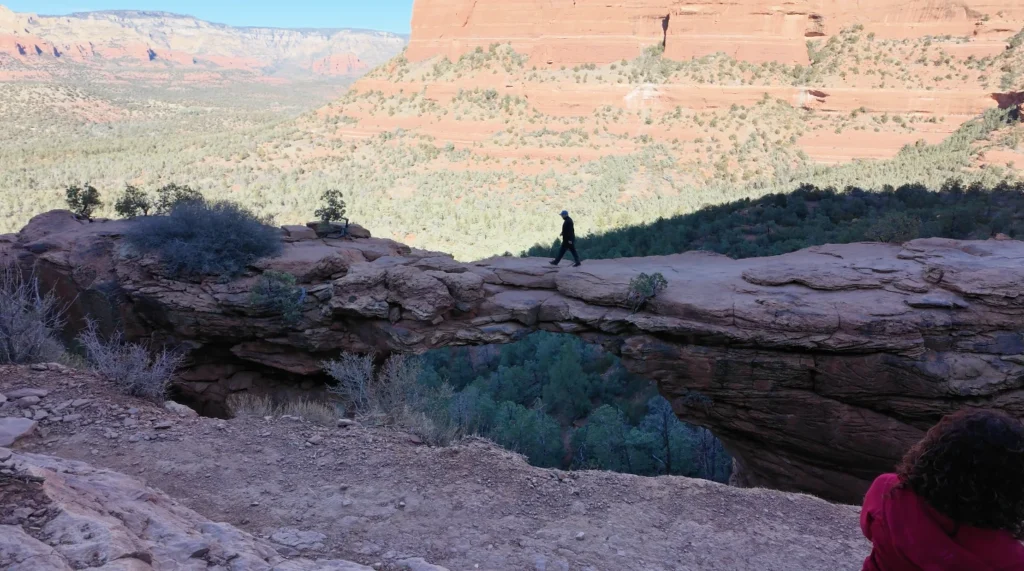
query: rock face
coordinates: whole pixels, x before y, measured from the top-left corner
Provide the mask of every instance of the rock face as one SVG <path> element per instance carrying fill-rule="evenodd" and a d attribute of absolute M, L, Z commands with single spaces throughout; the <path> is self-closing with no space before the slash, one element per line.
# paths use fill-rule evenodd
<path fill-rule="evenodd" d="M 211 522 L 160 493 L 124 475 L 94 468 L 84 463 L 31 454 L 13 454 L 3 462 L 12 466 L 17 475 L 5 479 L 0 486 L 0 566 L 7 571 L 67 571 L 85 568 L 107 570 L 214 569 L 265 571 L 370 571 L 369 567 L 341 560 L 315 561 L 304 559 L 285 560 L 269 545 L 227 524 Z"/>
<path fill-rule="evenodd" d="M 82 223 L 59 211 L 36 217 L 7 251 L 74 303 L 71 315 L 118 315 L 130 337 L 189 344 L 193 348 L 191 369 L 182 372 L 181 390 L 194 399 L 221 400 L 231 390 L 253 386 L 259 378 L 235 384 L 243 370 L 294 384 L 319 379 L 319 362 L 342 351 L 420 351 L 452 345 L 506 343 L 538 329 L 579 335 L 619 354 L 629 369 L 655 380 L 680 417 L 713 429 L 737 459 L 739 483 L 808 492 L 840 501 L 857 502 L 874 476 L 892 468 L 904 451 L 943 415 L 965 406 L 993 406 L 1022 416 L 1024 406 L 1024 243 L 1004 239 L 972 243 L 929 238 L 900 246 L 881 244 L 822 246 L 778 257 L 739 260 L 698 252 L 659 257 L 586 262 L 582 269 L 553 268 L 540 259 L 500 258 L 469 264 L 381 239 L 311 240 L 287 243 L 282 258 L 260 262 L 259 267 L 292 267 L 307 292 L 302 320 L 293 324 L 246 306 L 254 275 L 229 283 L 181 283 L 165 278 L 155 260 L 127 258 L 116 242 L 125 222 Z M 630 280 L 641 273 L 662 273 L 668 288 L 635 315 L 623 306 Z"/>
<path fill-rule="evenodd" d="M 487 48 L 492 43 L 510 42 L 516 50 L 529 55 L 534 62 L 573 65 L 583 63 L 608 63 L 637 56 L 646 47 L 663 44 L 666 56 L 675 59 L 687 59 L 722 52 L 744 61 L 808 64 L 807 40 L 834 34 L 848 25 L 859 24 L 882 38 L 900 38 L 947 35 L 968 37 L 994 35 L 1010 21 L 1015 32 L 1024 20 L 1024 6 L 1009 0 L 971 0 L 964 2 L 922 0 L 894 3 L 883 0 L 844 2 L 833 0 L 795 0 L 777 4 L 756 0 L 728 2 L 685 3 L 672 0 L 642 0 L 626 3 L 597 2 L 590 0 L 417 0 L 414 6 L 412 36 L 406 56 L 414 62 L 441 55 L 454 59 L 479 47 Z"/>
<path fill-rule="evenodd" d="M 259 28 L 235 28 L 174 14 L 145 11 L 116 11 L 79 13 L 58 17 L 15 13 L 0 5 L 0 53 L 26 61 L 115 63 L 120 62 L 192 69 L 236 69 L 261 73 L 272 68 L 277 70 L 300 69 L 319 75 L 348 76 L 361 73 L 398 53 L 406 42 L 403 37 L 391 33 L 356 30 L 298 30 Z"/>

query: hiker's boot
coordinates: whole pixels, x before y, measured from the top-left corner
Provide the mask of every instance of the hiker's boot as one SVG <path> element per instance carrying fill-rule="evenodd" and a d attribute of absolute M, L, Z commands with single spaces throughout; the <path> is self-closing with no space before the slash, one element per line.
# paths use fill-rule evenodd
<path fill-rule="evenodd" d="M 548 263 L 553 266 L 556 266 L 560 263 L 557 261 L 556 261 L 553 260 Z"/>
<path fill-rule="evenodd" d="M 573 264 L 573 267 L 580 267 L 582 265 L 581 262 L 578 261 Z"/>

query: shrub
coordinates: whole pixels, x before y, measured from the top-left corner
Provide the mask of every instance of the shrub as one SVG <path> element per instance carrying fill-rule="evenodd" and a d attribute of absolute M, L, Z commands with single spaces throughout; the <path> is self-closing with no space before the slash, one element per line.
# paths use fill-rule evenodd
<path fill-rule="evenodd" d="M 362 355 L 343 354 L 339 360 L 323 362 L 324 370 L 338 383 L 327 390 L 341 398 L 345 405 L 354 410 L 357 419 L 369 424 L 399 428 L 414 433 L 430 444 L 447 445 L 459 435 L 458 427 L 440 415 L 426 413 L 438 408 L 439 403 L 447 402 L 452 396 L 451 388 L 446 385 L 437 390 L 429 390 L 418 383 L 421 367 L 419 359 L 403 355 L 394 355 L 388 358 L 378 372 L 374 370 L 374 354 Z"/>
<path fill-rule="evenodd" d="M 40 290 L 38 280 L 33 277 L 26 279 L 16 265 L 0 265 L 0 364 L 24 364 L 53 361 L 63 355 L 63 349 L 57 339 L 57 332 L 64 326 L 64 309 L 52 291 L 44 294 Z"/>
<path fill-rule="evenodd" d="M 87 219 L 91 219 L 93 211 L 103 203 L 100 199 L 98 190 L 92 186 L 87 184 L 83 188 L 76 185 L 70 186 L 66 189 L 66 200 L 68 208 L 77 215 Z"/>
<path fill-rule="evenodd" d="M 338 383 L 328 390 L 339 396 L 346 405 L 352 407 L 357 415 L 368 414 L 373 408 L 370 394 L 374 373 L 374 354 L 360 355 L 345 353 L 339 359 L 323 363 L 324 371 Z"/>
<path fill-rule="evenodd" d="M 254 395 L 249 393 L 236 393 L 229 396 L 227 400 L 228 410 L 233 417 L 250 417 L 261 418 L 277 416 L 291 416 L 301 418 L 307 421 L 326 426 L 334 427 L 339 417 L 338 409 L 331 404 L 315 400 L 303 399 L 289 401 L 279 405 L 275 404 L 271 398 L 267 396 Z"/>
<path fill-rule="evenodd" d="M 904 212 L 892 212 L 886 214 L 865 231 L 865 237 L 869 240 L 874 241 L 901 244 L 919 237 L 921 220 Z"/>
<path fill-rule="evenodd" d="M 125 218 L 131 218 L 141 215 L 148 216 L 152 207 L 152 203 L 147 195 L 137 187 L 127 184 L 124 193 L 119 197 L 115 203 L 115 210 L 117 214 Z"/>
<path fill-rule="evenodd" d="M 202 194 L 198 191 L 193 189 L 187 185 L 183 186 L 171 183 L 155 191 L 157 196 L 155 203 L 157 214 L 169 214 L 179 206 L 190 204 L 196 204 L 203 203 L 205 200 Z"/>
<path fill-rule="evenodd" d="M 277 416 L 291 416 L 301 418 L 307 421 L 326 426 L 332 427 L 336 426 L 337 421 L 340 415 L 336 407 L 331 404 L 319 401 L 307 399 L 299 399 L 285 402 L 275 410 Z"/>
<path fill-rule="evenodd" d="M 252 212 L 236 204 L 225 202 L 186 202 L 174 208 L 169 215 L 140 219 L 125 235 L 128 243 L 142 252 L 156 252 L 169 275 L 179 278 L 198 278 L 211 275 L 226 278 L 238 276 L 251 264 L 261 258 L 278 254 L 282 248 L 278 230 L 267 226 Z"/>
<path fill-rule="evenodd" d="M 323 224 L 328 224 L 332 222 L 345 220 L 346 209 L 346 205 L 343 199 L 343 195 L 341 191 L 336 189 L 331 189 L 324 192 L 321 198 L 322 202 L 321 208 L 317 209 L 314 214 Z"/>
<path fill-rule="evenodd" d="M 272 400 L 267 396 L 256 395 L 244 392 L 229 395 L 226 401 L 228 409 L 232 417 L 241 417 L 245 416 L 261 418 L 274 415 L 275 407 Z"/>
<path fill-rule="evenodd" d="M 1008 49 L 1013 50 L 1019 47 L 1024 46 L 1024 28 L 1008 40 Z"/>
<path fill-rule="evenodd" d="M 642 272 L 640 275 L 632 279 L 630 283 L 626 301 L 627 304 L 634 313 L 638 312 L 647 302 L 655 297 L 667 288 L 667 281 L 661 273 L 655 273 L 651 275 Z"/>
<path fill-rule="evenodd" d="M 260 276 L 250 293 L 250 301 L 255 307 L 281 316 L 286 323 L 293 324 L 301 318 L 303 305 L 306 295 L 306 289 L 296 286 L 296 279 L 294 275 L 287 273 L 272 271 L 267 271 Z"/>
<path fill-rule="evenodd" d="M 112 383 L 124 394 L 161 402 L 165 399 L 168 386 L 174 373 L 183 361 L 183 355 L 165 348 L 154 354 L 141 344 L 125 342 L 120 331 L 104 341 L 100 336 L 96 323 L 89 320 L 85 329 L 77 339 L 84 349 L 87 359 L 95 373 L 105 380 Z"/>

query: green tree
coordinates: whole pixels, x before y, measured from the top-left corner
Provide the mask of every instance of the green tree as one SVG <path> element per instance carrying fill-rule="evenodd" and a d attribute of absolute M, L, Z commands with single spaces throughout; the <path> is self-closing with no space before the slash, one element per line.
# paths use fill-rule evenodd
<path fill-rule="evenodd" d="M 90 220 L 95 209 L 102 205 L 99 193 L 97 189 L 87 184 L 82 187 L 75 185 L 69 186 L 65 192 L 68 208 L 77 215 Z"/>
<path fill-rule="evenodd" d="M 865 237 L 873 241 L 893 243 L 904 243 L 919 237 L 921 220 L 904 212 L 892 212 L 884 215 L 865 232 Z"/>
<path fill-rule="evenodd" d="M 573 443 L 575 451 L 574 456 L 574 466 L 583 469 L 599 469 L 634 473 L 634 465 L 630 448 L 630 427 L 621 411 L 609 405 L 603 405 L 592 412 L 587 419 L 586 424 L 574 434 Z"/>
<path fill-rule="evenodd" d="M 550 369 L 550 376 L 542 391 L 543 399 L 548 411 L 559 417 L 569 421 L 586 416 L 591 407 L 591 398 L 592 378 L 583 370 L 580 351 L 575 350 L 572 344 L 565 344 L 558 355 Z"/>
<path fill-rule="evenodd" d="M 199 204 L 205 201 L 203 194 L 187 185 L 182 186 L 175 183 L 171 183 L 159 188 L 156 192 L 156 213 L 164 215 L 168 214 L 179 206 L 189 204 Z"/>
<path fill-rule="evenodd" d="M 315 211 L 314 215 L 325 225 L 334 222 L 345 220 L 346 210 L 346 205 L 341 191 L 336 189 L 328 189 L 321 195 L 322 206 Z"/>
<path fill-rule="evenodd" d="M 669 402 L 661 396 L 651 398 L 647 403 L 648 413 L 641 423 L 639 428 L 654 438 L 649 450 L 653 460 L 659 467 L 658 473 L 693 476 L 696 472 L 692 464 L 690 451 L 694 441 L 692 432 L 675 414 Z"/>
<path fill-rule="evenodd" d="M 115 203 L 115 210 L 117 214 L 125 218 L 131 218 L 141 215 L 148 216 L 152 207 L 150 199 L 142 190 L 132 185 L 126 184 L 125 190 Z"/>
<path fill-rule="evenodd" d="M 561 438 L 561 429 L 555 420 L 541 411 L 527 408 L 512 402 L 505 402 L 500 404 L 496 410 L 492 428 L 488 436 L 499 444 L 509 449 L 526 455 L 532 464 L 544 467 L 556 467 L 561 465 L 564 449 Z"/>

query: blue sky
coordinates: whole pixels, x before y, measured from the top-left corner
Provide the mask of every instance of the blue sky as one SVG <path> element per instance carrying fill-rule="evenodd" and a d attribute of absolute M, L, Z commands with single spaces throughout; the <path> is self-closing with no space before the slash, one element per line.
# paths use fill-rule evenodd
<path fill-rule="evenodd" d="M 338 28 L 342 27 L 376 29 L 406 34 L 409 30 L 413 0 L 181 0 L 54 0 L 0 0 L 0 4 L 4 4 L 14 11 L 58 15 L 73 12 L 118 9 L 157 10 L 191 15 L 205 20 L 237 26 L 312 27 Z"/>

